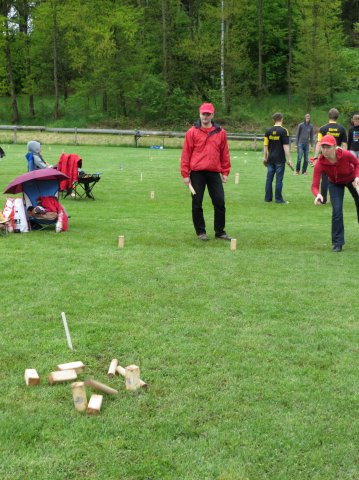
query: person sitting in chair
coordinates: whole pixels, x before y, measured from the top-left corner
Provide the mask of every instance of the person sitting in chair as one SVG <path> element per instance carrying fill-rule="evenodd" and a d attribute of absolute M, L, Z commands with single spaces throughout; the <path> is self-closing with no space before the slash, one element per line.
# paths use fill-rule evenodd
<path fill-rule="evenodd" d="M 30 141 L 27 146 L 28 148 L 28 153 L 32 154 L 33 158 L 34 168 L 35 170 L 47 168 L 54 168 L 54 166 L 49 164 L 45 161 L 41 155 L 41 145 L 39 142 L 35 141 Z"/>

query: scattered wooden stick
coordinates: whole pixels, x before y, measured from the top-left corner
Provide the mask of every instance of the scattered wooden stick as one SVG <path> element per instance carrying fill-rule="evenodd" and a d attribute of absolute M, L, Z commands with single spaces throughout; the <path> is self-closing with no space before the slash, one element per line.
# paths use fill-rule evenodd
<path fill-rule="evenodd" d="M 68 381 L 75 380 L 77 379 L 77 375 L 76 371 L 74 369 L 70 370 L 67 370 L 51 372 L 48 378 L 49 383 L 51 384 L 64 382 Z"/>
<path fill-rule="evenodd" d="M 288 167 L 293 171 L 294 171 L 294 167 L 292 166 L 287 162 Z"/>
<path fill-rule="evenodd" d="M 230 249 L 233 251 L 237 249 L 237 240 L 233 238 L 232 237 L 230 245 Z"/>
<path fill-rule="evenodd" d="M 75 382 L 71 384 L 73 400 L 76 410 L 81 412 L 86 411 L 88 405 L 87 400 L 86 389 L 84 383 L 85 382 Z"/>
<path fill-rule="evenodd" d="M 118 365 L 116 369 L 116 372 L 120 375 L 124 377 L 126 376 L 126 369 L 123 367 L 119 365 Z M 148 386 L 144 381 L 140 379 L 140 387 L 142 388 L 146 388 Z"/>
<path fill-rule="evenodd" d="M 76 361 L 74 362 L 67 363 L 63 364 L 60 364 L 57 366 L 58 370 L 62 371 L 67 370 L 71 370 L 71 369 L 75 370 L 77 374 L 84 372 L 85 366 L 82 361 Z"/>
<path fill-rule="evenodd" d="M 73 348 L 71 339 L 65 314 L 63 311 L 61 314 L 64 326 L 65 331 L 68 344 L 69 347 L 72 352 L 73 350 Z"/>
<path fill-rule="evenodd" d="M 239 184 L 239 173 L 236 173 L 235 176 L 235 184 Z"/>
<path fill-rule="evenodd" d="M 120 375 L 124 377 L 125 377 L 126 372 L 125 368 L 119 365 L 116 368 L 116 372 Z"/>
<path fill-rule="evenodd" d="M 150 193 L 150 198 L 153 199 L 155 198 L 155 193 L 156 192 L 152 191 Z"/>
<path fill-rule="evenodd" d="M 25 372 L 24 376 L 26 384 L 26 385 L 30 386 L 35 385 L 39 385 L 40 383 L 40 378 L 36 370 L 34 369 L 26 369 Z"/>
<path fill-rule="evenodd" d="M 118 361 L 117 359 L 113 359 L 110 364 L 108 371 L 108 376 L 111 377 L 115 376 L 116 372 L 116 369 L 118 365 Z"/>
<path fill-rule="evenodd" d="M 103 399 L 103 395 L 93 394 L 92 393 L 89 403 L 88 402 L 87 413 L 90 415 L 99 415 L 101 408 Z"/>
<path fill-rule="evenodd" d="M 112 388 L 93 379 L 88 379 L 84 381 L 86 387 L 89 387 L 93 389 L 101 391 L 108 394 L 118 394 L 118 391 Z"/>

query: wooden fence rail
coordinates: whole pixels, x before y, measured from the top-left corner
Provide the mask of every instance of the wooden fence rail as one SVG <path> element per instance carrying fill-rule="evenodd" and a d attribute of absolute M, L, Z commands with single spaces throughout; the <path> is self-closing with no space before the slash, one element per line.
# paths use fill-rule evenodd
<path fill-rule="evenodd" d="M 50 128 L 43 126 L 24 126 L 0 125 L 0 130 L 11 131 L 13 132 L 13 143 L 17 144 L 17 132 L 24 131 L 30 131 L 60 133 L 73 133 L 74 137 L 74 144 L 78 146 L 78 134 L 99 134 L 125 136 L 132 136 L 134 140 L 134 146 L 138 146 L 139 139 L 143 137 L 161 137 L 164 145 L 164 138 L 184 138 L 186 132 L 170 131 L 142 130 L 97 129 L 73 128 Z M 256 148 L 258 141 L 262 142 L 264 135 L 262 134 L 250 133 L 235 133 L 227 132 L 227 136 L 229 140 L 235 140 L 242 141 L 244 140 L 253 142 L 253 147 Z M 291 136 L 291 140 L 295 139 Z"/>

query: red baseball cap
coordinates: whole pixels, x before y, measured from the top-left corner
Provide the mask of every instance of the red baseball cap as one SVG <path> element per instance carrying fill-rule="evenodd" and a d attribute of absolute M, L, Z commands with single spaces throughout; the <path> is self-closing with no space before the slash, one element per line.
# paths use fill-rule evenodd
<path fill-rule="evenodd" d="M 214 114 L 215 110 L 215 109 L 212 103 L 204 103 L 199 107 L 199 111 L 201 114 L 205 113 Z"/>
<path fill-rule="evenodd" d="M 321 140 L 320 143 L 320 145 L 329 145 L 333 146 L 337 145 L 335 137 L 331 135 L 324 135 Z"/>

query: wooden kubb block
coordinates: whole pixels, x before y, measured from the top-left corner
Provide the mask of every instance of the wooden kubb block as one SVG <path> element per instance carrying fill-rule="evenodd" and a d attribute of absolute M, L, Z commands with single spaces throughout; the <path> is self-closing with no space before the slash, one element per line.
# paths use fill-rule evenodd
<path fill-rule="evenodd" d="M 88 406 L 87 399 L 86 390 L 84 382 L 75 382 L 71 385 L 74 404 L 74 405 L 77 411 L 82 412 L 86 411 Z"/>
<path fill-rule="evenodd" d="M 125 237 L 122 235 L 121 234 L 118 238 L 118 248 L 124 248 L 125 244 Z"/>
<path fill-rule="evenodd" d="M 84 372 L 85 366 L 82 361 L 77 361 L 69 363 L 61 364 L 57 366 L 58 370 L 62 371 L 67 370 L 75 370 L 77 374 Z"/>
<path fill-rule="evenodd" d="M 140 382 L 140 370 L 138 366 L 134 365 L 130 365 L 125 368 L 125 376 L 126 390 L 132 391 L 136 390 L 141 387 Z"/>
<path fill-rule="evenodd" d="M 57 371 L 53 372 L 49 375 L 48 380 L 50 384 L 59 383 L 75 380 L 77 379 L 77 375 L 76 371 L 73 369 L 71 370 Z"/>
<path fill-rule="evenodd" d="M 26 369 L 25 372 L 24 376 L 26 384 L 27 385 L 29 386 L 38 385 L 40 384 L 40 378 L 36 370 L 34 369 Z"/>
<path fill-rule="evenodd" d="M 116 372 L 120 375 L 124 377 L 126 377 L 126 368 L 122 367 L 123 366 L 118 365 L 116 369 Z M 141 388 L 147 388 L 148 386 L 144 381 L 140 379 L 139 384 Z"/>
<path fill-rule="evenodd" d="M 110 364 L 107 375 L 110 377 L 112 377 L 116 375 L 116 369 L 118 365 L 118 361 L 117 359 L 113 359 Z"/>
<path fill-rule="evenodd" d="M 99 415 L 101 408 L 103 399 L 103 395 L 93 394 L 92 393 L 89 403 L 88 402 L 87 413 L 90 415 Z"/>

